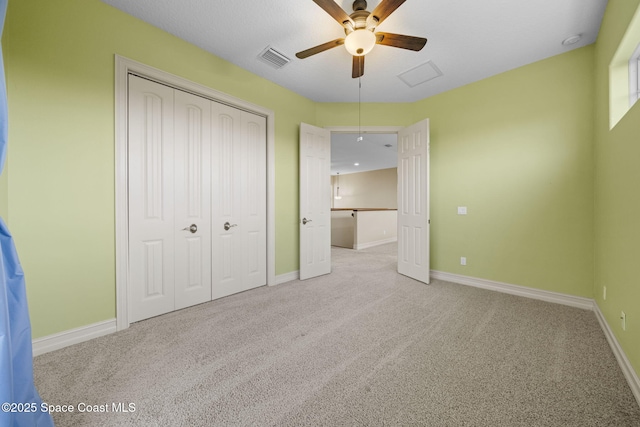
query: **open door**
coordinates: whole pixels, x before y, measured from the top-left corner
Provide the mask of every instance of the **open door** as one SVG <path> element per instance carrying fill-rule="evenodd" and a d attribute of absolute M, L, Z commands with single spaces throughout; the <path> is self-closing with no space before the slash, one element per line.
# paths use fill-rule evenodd
<path fill-rule="evenodd" d="M 300 185 L 300 214 L 299 218 L 300 230 L 300 279 L 302 280 L 330 273 L 331 269 L 331 196 L 330 166 L 331 158 L 331 136 L 328 130 L 301 123 L 300 128 L 299 153 Z"/>
<path fill-rule="evenodd" d="M 426 119 L 401 130 L 398 135 L 398 272 L 409 277 L 428 284 L 429 280 L 429 180 L 429 120 Z"/>

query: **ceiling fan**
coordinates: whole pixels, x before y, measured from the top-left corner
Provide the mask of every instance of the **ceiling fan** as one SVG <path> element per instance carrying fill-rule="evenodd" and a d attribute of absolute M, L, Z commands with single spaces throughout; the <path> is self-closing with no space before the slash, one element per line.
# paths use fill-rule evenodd
<path fill-rule="evenodd" d="M 333 18 L 344 27 L 346 37 L 333 40 L 300 52 L 296 53 L 297 58 L 302 59 L 344 44 L 346 48 L 353 56 L 352 78 L 358 78 L 364 74 L 364 56 L 377 44 L 417 51 L 421 50 L 427 42 L 426 38 L 381 32 L 375 32 L 376 27 L 407 0 L 382 0 L 372 12 L 367 12 L 367 0 L 355 0 L 353 4 L 353 12 L 350 16 L 333 0 L 312 0 Z"/>

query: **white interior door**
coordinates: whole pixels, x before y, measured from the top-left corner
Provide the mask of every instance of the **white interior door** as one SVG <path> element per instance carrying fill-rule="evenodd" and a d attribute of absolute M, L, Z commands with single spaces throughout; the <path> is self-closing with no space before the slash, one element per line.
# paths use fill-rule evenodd
<path fill-rule="evenodd" d="M 174 159 L 175 181 L 174 209 L 175 217 L 175 309 L 179 309 L 211 300 L 211 230 L 210 226 L 211 206 L 211 101 L 179 90 L 174 90 L 174 122 L 175 142 Z"/>
<path fill-rule="evenodd" d="M 240 178 L 242 190 L 240 194 L 242 203 L 240 222 L 243 226 L 237 230 L 243 234 L 242 273 L 242 290 L 250 289 L 267 284 L 267 250 L 267 228 L 266 215 L 267 207 L 266 180 L 267 176 L 266 165 L 266 118 L 261 116 L 243 111 L 241 115 L 241 136 L 243 151 Z"/>
<path fill-rule="evenodd" d="M 429 120 L 426 119 L 398 132 L 398 137 L 398 272 L 425 283 L 429 284 L 429 137 Z"/>
<path fill-rule="evenodd" d="M 211 192 L 211 105 L 212 101 L 134 76 L 129 76 L 129 189 L 130 315 L 131 321 L 137 321 L 211 300 L 211 230 L 210 226 Z"/>
<path fill-rule="evenodd" d="M 212 108 L 213 156 L 213 175 L 212 179 L 213 193 L 212 221 L 213 265 L 214 274 L 212 296 L 215 299 L 266 284 L 266 118 L 213 102 Z"/>
<path fill-rule="evenodd" d="M 129 230 L 130 284 L 129 290 L 130 318 L 133 322 L 168 312 L 174 309 L 175 272 L 174 267 L 175 248 L 174 179 L 174 116 L 174 90 L 137 77 L 129 76 L 129 199 Z"/>
<path fill-rule="evenodd" d="M 331 151 L 330 131 L 302 123 L 300 127 L 299 153 L 300 185 L 300 279 L 304 280 L 331 272 L 331 188 L 330 173 Z"/>

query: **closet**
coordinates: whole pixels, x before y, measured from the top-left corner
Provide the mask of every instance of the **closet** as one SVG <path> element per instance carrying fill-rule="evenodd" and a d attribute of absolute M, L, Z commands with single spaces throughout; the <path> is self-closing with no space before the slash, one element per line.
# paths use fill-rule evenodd
<path fill-rule="evenodd" d="M 129 296 L 129 320 L 133 322 L 229 295 L 266 284 L 266 121 L 264 117 L 129 74 L 128 117 Z"/>

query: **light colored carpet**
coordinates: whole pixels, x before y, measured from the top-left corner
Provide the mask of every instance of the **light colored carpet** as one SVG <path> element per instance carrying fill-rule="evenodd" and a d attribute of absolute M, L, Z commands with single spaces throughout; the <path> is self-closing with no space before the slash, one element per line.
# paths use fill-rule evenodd
<path fill-rule="evenodd" d="M 44 401 L 50 404 L 87 404 L 135 403 L 135 412 L 53 414 L 57 426 L 214 426 L 237 425 L 268 426 L 394 426 L 640 426 L 640 411 L 592 312 L 439 281 L 427 286 L 395 273 L 395 243 L 361 251 L 333 248 L 333 274 L 324 277 L 261 288 L 134 324 L 127 330 L 40 356 L 34 359 L 35 382 Z"/>

